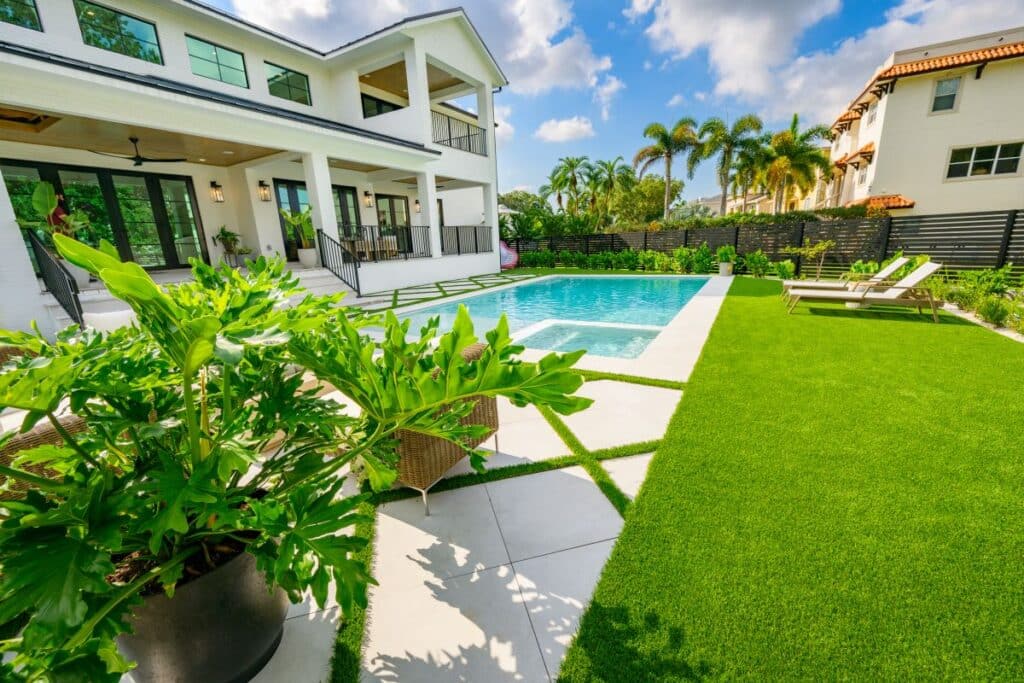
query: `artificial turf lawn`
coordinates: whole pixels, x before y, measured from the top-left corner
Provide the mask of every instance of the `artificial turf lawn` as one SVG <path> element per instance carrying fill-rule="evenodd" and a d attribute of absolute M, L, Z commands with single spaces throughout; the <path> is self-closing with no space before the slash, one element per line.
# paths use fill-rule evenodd
<path fill-rule="evenodd" d="M 1024 504 L 1024 401 L 1024 346 L 945 314 L 939 326 L 915 312 L 872 312 L 803 305 L 787 317 L 775 283 L 737 277 L 650 469 L 642 493 L 629 508 L 625 525 L 561 671 L 562 681 L 672 681 L 706 677 L 777 679 L 1017 679 L 1024 673 Z"/>

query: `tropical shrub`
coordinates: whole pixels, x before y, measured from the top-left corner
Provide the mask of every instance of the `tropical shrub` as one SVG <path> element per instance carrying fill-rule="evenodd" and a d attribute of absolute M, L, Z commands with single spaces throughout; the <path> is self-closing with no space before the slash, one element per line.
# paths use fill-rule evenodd
<path fill-rule="evenodd" d="M 308 208 L 303 211 L 294 211 L 283 209 L 279 210 L 282 217 L 293 233 L 301 249 L 309 249 L 315 247 L 315 231 L 311 214 L 311 208 Z"/>
<path fill-rule="evenodd" d="M 694 260 L 695 250 L 681 245 L 674 250 L 672 256 L 676 263 L 678 271 L 682 273 L 689 273 L 694 271 Z"/>
<path fill-rule="evenodd" d="M 705 242 L 695 249 L 693 256 L 693 272 L 699 274 L 705 274 L 713 272 L 716 268 L 716 263 L 715 258 L 706 242 Z"/>
<path fill-rule="evenodd" d="M 622 270 L 636 270 L 639 265 L 639 254 L 634 250 L 630 249 L 615 253 L 613 258 L 614 264 L 614 268 Z"/>
<path fill-rule="evenodd" d="M 768 271 L 771 265 L 769 260 L 762 250 L 758 249 L 757 251 L 746 254 L 744 258 L 745 265 L 748 272 L 755 277 L 759 278 L 763 278 Z"/>
<path fill-rule="evenodd" d="M 772 264 L 773 271 L 777 277 L 783 280 L 792 279 L 795 277 L 796 270 L 795 265 L 792 260 L 787 259 L 783 261 Z"/>
<path fill-rule="evenodd" d="M 976 313 L 981 319 L 998 327 L 1002 327 L 1005 324 L 1011 313 L 1013 308 L 1011 302 L 1005 298 L 997 295 L 988 295 L 978 302 Z"/>
<path fill-rule="evenodd" d="M 162 592 L 172 597 L 177 587 L 246 551 L 268 579 L 297 602 L 307 589 L 322 608 L 332 581 L 343 610 L 365 604 L 369 570 L 352 556 L 368 542 L 352 533 L 366 495 L 343 495 L 345 470 L 358 461 L 372 490 L 385 490 L 395 481 L 393 434 L 400 428 L 465 444 L 484 428 L 460 424 L 478 397 L 502 395 L 518 405 L 537 404 L 570 414 L 590 402 L 572 395 L 583 381 L 571 368 L 582 352 L 549 356 L 536 364 L 518 363 L 505 318 L 486 336 L 488 347 L 478 361 L 466 362 L 460 352 L 477 339 L 465 308 L 460 309 L 451 332 L 439 336 L 437 317 L 409 340 L 409 325 L 388 312 L 383 319 L 338 306 L 339 297 L 306 296 L 282 260 L 255 259 L 245 273 L 193 262 L 194 281 L 161 288 L 136 263 L 121 263 L 108 242 L 98 251 L 62 235 L 53 236 L 63 258 L 90 271 L 136 312 L 137 325 L 110 333 L 64 330 L 54 342 L 23 332 L 0 332 L 0 342 L 26 351 L 0 374 L 0 407 L 27 410 L 22 431 L 46 420 L 63 430 L 56 412 L 65 407 L 86 422 L 85 433 L 63 434 L 66 445 L 33 447 L 0 468 L 2 493 L 22 481 L 30 489 L 5 502 L 0 541 L 0 624 L 17 633 L 0 642 L 0 680 L 117 682 L 132 666 L 119 654 L 114 638 L 131 628 L 125 619 L 143 595 Z M 338 389 L 360 414 L 302 388 L 304 377 L 298 367 Z M 369 324 L 384 326 L 380 342 L 365 333 Z M 483 457 L 473 450 L 470 461 L 481 467 Z"/>
<path fill-rule="evenodd" d="M 717 261 L 720 263 L 735 263 L 737 260 L 737 253 L 735 248 L 731 245 L 722 245 L 716 250 Z"/>
<path fill-rule="evenodd" d="M 820 279 L 826 256 L 828 252 L 836 246 L 835 240 L 823 240 L 813 244 L 808 237 L 802 246 L 796 247 L 787 247 L 783 249 L 783 252 L 798 255 L 809 263 L 815 263 L 816 267 L 816 272 L 815 279 Z"/>

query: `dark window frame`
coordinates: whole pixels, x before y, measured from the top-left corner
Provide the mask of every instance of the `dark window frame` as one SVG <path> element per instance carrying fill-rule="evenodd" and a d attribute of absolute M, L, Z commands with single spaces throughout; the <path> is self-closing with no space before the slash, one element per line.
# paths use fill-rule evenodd
<path fill-rule="evenodd" d="M 44 32 L 41 16 L 39 12 L 37 0 L 4 0 L 8 3 L 22 5 L 32 10 L 35 17 L 35 25 L 31 26 L 4 19 L 0 19 L 0 23 L 5 23 L 29 30 Z"/>
<path fill-rule="evenodd" d="M 189 39 L 197 41 L 221 50 L 236 54 L 240 57 L 242 64 L 241 72 L 245 81 L 244 85 L 240 85 L 226 81 L 222 78 L 215 78 L 197 73 L 192 69 L 193 75 L 212 80 L 236 87 L 241 87 L 245 89 L 251 89 L 250 80 L 248 74 L 248 65 L 243 52 L 200 37 L 189 33 L 185 33 L 186 43 L 186 51 L 189 57 L 190 69 L 192 65 L 192 59 L 197 59 L 215 65 L 218 69 L 218 74 L 226 67 L 219 61 L 219 55 L 217 61 L 213 62 L 203 57 L 193 55 L 189 49 Z M 227 68 L 233 71 L 239 70 L 229 66 Z"/>
<path fill-rule="evenodd" d="M 150 21 L 139 16 L 89 0 L 73 0 L 76 19 L 78 23 L 83 42 L 87 46 L 107 51 L 151 64 L 165 65 L 162 46 L 157 25 L 154 21 Z M 153 61 L 124 52 L 88 42 L 82 24 L 82 20 L 78 10 L 78 4 L 89 5 L 110 12 L 120 17 L 125 17 L 148 25 L 152 27 L 156 45 L 158 61 Z M 119 28 L 119 37 L 124 37 Z"/>
<path fill-rule="evenodd" d="M 983 178 L 1013 177 L 1021 174 L 1021 161 L 1024 156 L 1024 141 L 1019 141 L 993 143 L 951 148 L 948 156 L 944 180 L 965 180 Z M 996 148 L 991 158 L 977 158 L 977 150 L 986 148 Z M 1002 162 L 1015 160 L 1016 164 L 1012 171 L 997 171 L 998 167 Z M 968 159 L 954 161 L 954 157 L 960 152 L 970 151 Z M 1022 146 L 1017 149 L 1016 154 L 1004 155 L 1004 147 Z M 989 165 L 989 172 L 979 173 L 974 173 L 975 167 L 984 167 L 985 163 Z M 963 174 L 952 174 L 954 167 L 958 170 L 964 170 Z"/>
<path fill-rule="evenodd" d="M 287 101 L 306 106 L 313 107 L 312 88 L 308 74 L 303 73 L 298 71 L 264 59 L 264 65 L 278 69 L 288 73 L 301 76 L 305 79 L 306 85 L 305 93 L 308 101 L 304 102 L 290 98 L 281 97 L 280 95 L 275 95 L 270 89 L 271 77 L 265 73 L 268 87 L 268 93 L 272 96 Z M 290 92 L 295 89 L 290 83 L 286 83 Z"/>
<path fill-rule="evenodd" d="M 361 106 L 362 114 L 364 119 L 371 118 L 388 113 L 406 108 L 408 105 L 400 105 L 361 91 Z M 377 109 L 376 113 L 367 114 L 367 103 L 372 103 Z M 382 111 L 381 104 L 388 108 Z"/>

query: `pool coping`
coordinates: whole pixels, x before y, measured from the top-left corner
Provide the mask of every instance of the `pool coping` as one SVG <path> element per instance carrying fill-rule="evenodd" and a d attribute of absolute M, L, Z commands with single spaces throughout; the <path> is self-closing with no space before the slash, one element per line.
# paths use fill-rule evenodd
<path fill-rule="evenodd" d="M 546 275 L 528 280 L 447 297 L 442 301 L 425 302 L 393 309 L 396 315 L 402 315 L 439 305 L 451 303 L 507 288 L 542 282 L 547 279 L 568 277 L 579 278 L 621 278 L 652 277 L 686 279 L 703 278 L 708 280 L 664 327 L 644 326 L 648 329 L 657 327 L 661 331 L 637 358 L 617 358 L 586 353 L 575 366 L 582 369 L 679 381 L 686 381 L 693 370 L 732 282 L 734 276 L 665 274 L 656 275 L 594 274 L 567 274 Z M 558 319 L 547 319 L 526 327 L 512 335 L 515 341 L 521 340 L 550 324 L 571 324 L 602 325 L 591 321 L 577 321 Z M 528 347 L 519 355 L 524 361 L 535 362 L 552 352 Z M 611 327 L 632 327 L 628 324 L 603 323 Z"/>

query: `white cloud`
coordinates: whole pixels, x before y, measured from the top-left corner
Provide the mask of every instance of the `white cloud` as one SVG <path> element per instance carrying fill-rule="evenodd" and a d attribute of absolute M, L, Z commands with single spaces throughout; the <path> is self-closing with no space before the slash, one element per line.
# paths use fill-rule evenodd
<path fill-rule="evenodd" d="M 646 59 L 643 63 L 643 67 L 644 71 L 649 71 L 653 69 L 653 65 L 651 61 Z"/>
<path fill-rule="evenodd" d="M 621 90 L 625 88 L 625 84 L 619 79 L 613 75 L 609 75 L 601 84 L 597 86 L 594 92 L 594 99 L 600 106 L 601 119 L 605 121 L 609 120 L 611 103 L 615 97 Z"/>
<path fill-rule="evenodd" d="M 698 91 L 694 93 L 694 98 L 698 101 L 703 102 L 707 100 L 708 94 L 703 91 Z"/>
<path fill-rule="evenodd" d="M 680 93 L 675 94 L 667 101 L 666 106 L 671 108 L 681 106 L 685 101 L 685 96 Z"/>
<path fill-rule="evenodd" d="M 653 49 L 665 54 L 669 62 L 689 57 L 704 49 L 715 81 L 713 95 L 733 98 L 756 109 L 769 120 L 785 120 L 796 110 L 808 122 L 831 122 L 892 51 L 1024 24 L 1024 2 L 1018 0 L 903 0 L 886 12 L 882 22 L 858 35 L 846 39 L 832 48 L 798 56 L 798 41 L 809 28 L 840 10 L 841 0 L 719 0 L 713 4 L 699 0 L 633 0 L 624 13 L 631 21 L 649 21 L 645 31 Z M 707 93 L 694 93 L 694 100 L 705 101 Z"/>
<path fill-rule="evenodd" d="M 534 137 L 546 142 L 564 142 L 593 137 L 595 133 L 592 123 L 589 118 L 577 116 L 565 119 L 550 119 L 542 123 L 534 133 Z"/>
<path fill-rule="evenodd" d="M 514 138 L 515 128 L 510 122 L 511 114 L 511 107 L 503 105 L 496 105 L 494 108 L 494 115 L 497 126 L 495 130 L 495 136 L 496 142 L 499 147 L 503 146 L 508 143 Z"/>

